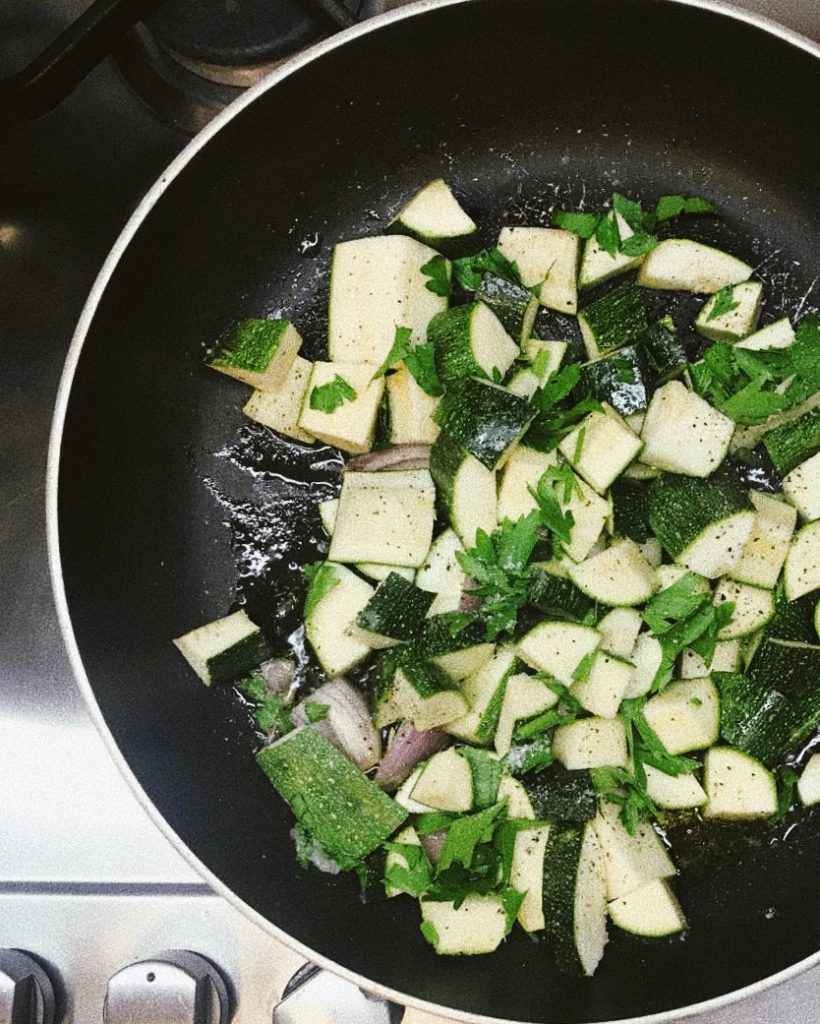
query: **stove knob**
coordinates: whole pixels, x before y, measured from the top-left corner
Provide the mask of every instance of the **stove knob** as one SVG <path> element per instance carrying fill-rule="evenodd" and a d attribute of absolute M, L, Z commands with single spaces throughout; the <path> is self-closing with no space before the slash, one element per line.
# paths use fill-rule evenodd
<path fill-rule="evenodd" d="M 404 1016 L 405 1009 L 380 997 L 363 991 L 353 984 L 311 964 L 306 964 L 296 973 L 288 984 L 281 1000 L 275 1007 L 273 1013 L 273 1024 L 400 1024 Z"/>
<path fill-rule="evenodd" d="M 108 982 L 103 1014 L 104 1024 L 227 1024 L 231 1015 L 231 1001 L 225 981 L 216 967 L 200 954 L 182 950 L 160 952 L 156 957 L 131 964 L 117 972 Z"/>
<path fill-rule="evenodd" d="M 0 1024 L 53 1024 L 55 1017 L 55 996 L 53 986 L 46 972 L 31 955 L 16 949 L 0 949 Z"/>

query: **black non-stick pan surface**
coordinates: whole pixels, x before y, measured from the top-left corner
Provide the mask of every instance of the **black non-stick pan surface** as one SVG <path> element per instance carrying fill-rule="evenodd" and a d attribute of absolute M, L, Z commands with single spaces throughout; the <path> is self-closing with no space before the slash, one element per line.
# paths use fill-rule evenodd
<path fill-rule="evenodd" d="M 551 205 L 596 207 L 615 189 L 650 201 L 664 193 L 701 194 L 719 203 L 723 218 L 691 218 L 687 233 L 724 246 L 760 268 L 769 313 L 812 309 L 820 223 L 817 111 L 820 65 L 816 50 L 719 8 L 656 0 L 473 0 L 432 6 L 322 46 L 228 120 L 156 197 L 93 303 L 67 405 L 59 464 L 59 553 L 71 626 L 91 690 L 115 742 L 149 800 L 188 849 L 235 898 L 318 955 L 408 1000 L 423 1000 L 467 1014 L 555 1024 L 623 1019 L 674 1010 L 750 985 L 809 957 L 820 947 L 820 830 L 811 818 L 773 839 L 719 834 L 717 858 L 680 853 L 688 867 L 675 885 L 691 925 L 684 939 L 646 943 L 615 934 L 595 979 L 569 980 L 555 972 L 545 948 L 516 933 L 493 957 L 437 958 L 419 933 L 417 907 L 407 899 L 364 905 L 353 877 L 331 877 L 295 866 L 291 815 L 253 762 L 255 738 L 248 715 L 230 691 L 203 688 L 169 641 L 245 601 L 280 649 L 297 624 L 302 585 L 294 563 L 316 558 L 322 535 L 313 505 L 337 486 L 339 458 L 330 448 L 293 449 L 241 416 L 246 389 L 202 366 L 203 350 L 233 318 L 283 316 L 294 319 L 313 358 L 323 353 L 328 264 L 334 241 L 379 232 L 405 196 L 432 177 L 446 176 L 491 243 L 501 224 L 547 223 Z"/>

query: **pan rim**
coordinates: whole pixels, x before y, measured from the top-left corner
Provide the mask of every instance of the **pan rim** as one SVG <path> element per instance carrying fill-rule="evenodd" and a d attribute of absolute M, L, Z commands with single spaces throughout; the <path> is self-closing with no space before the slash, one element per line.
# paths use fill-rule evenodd
<path fill-rule="evenodd" d="M 62 572 L 58 514 L 60 461 L 63 431 L 73 383 L 82 350 L 102 298 L 129 244 L 170 185 L 217 133 L 260 96 L 297 71 L 353 39 L 432 10 L 469 2 L 465 0 L 421 0 L 379 15 L 323 40 L 284 62 L 229 105 L 184 146 L 147 191 L 118 236 L 96 278 L 74 331 L 58 386 L 47 451 L 45 501 L 48 562 L 52 590 L 59 626 L 73 675 L 93 723 L 117 769 L 148 816 L 173 847 L 213 890 L 266 933 L 310 962 L 362 988 L 398 1004 L 468 1024 L 512 1024 L 510 1019 L 474 1014 L 443 1006 L 373 981 L 315 951 L 274 924 L 239 897 L 194 854 L 153 804 L 120 750 L 101 711 L 86 671 L 73 629 Z M 820 950 L 784 969 L 734 991 L 680 1008 L 598 1024 L 672 1024 L 702 1013 L 712 1012 L 762 993 L 792 979 L 820 963 Z M 820 44 L 760 14 L 744 10 L 725 0 L 654 0 L 713 12 L 756 27 L 820 59 Z"/>

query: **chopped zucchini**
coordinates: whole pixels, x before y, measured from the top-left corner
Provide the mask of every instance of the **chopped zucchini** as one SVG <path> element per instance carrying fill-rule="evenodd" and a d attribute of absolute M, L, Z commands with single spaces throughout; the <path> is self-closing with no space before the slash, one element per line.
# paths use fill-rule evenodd
<path fill-rule="evenodd" d="M 399 470 L 377 472 L 347 471 L 343 477 L 341 494 L 329 555 L 330 560 L 342 562 L 373 562 L 385 565 L 416 567 L 422 565 L 430 547 L 435 516 L 435 486 L 428 470 Z"/>
<path fill-rule="evenodd" d="M 755 522 L 751 533 L 743 549 L 741 558 L 731 572 L 731 577 L 739 582 L 771 589 L 775 588 L 788 552 L 790 540 L 796 526 L 796 511 L 790 505 L 762 492 L 752 490 L 748 494 L 755 509 Z"/>
<path fill-rule="evenodd" d="M 790 347 L 795 339 L 795 333 L 788 318 L 784 317 L 757 330 L 736 343 L 736 347 L 740 349 L 746 349 L 751 351 L 772 350 Z"/>
<path fill-rule="evenodd" d="M 173 640 L 174 644 L 206 686 L 228 682 L 247 673 L 271 655 L 271 649 L 260 629 L 249 618 L 243 608 L 234 613 L 201 626 Z"/>
<path fill-rule="evenodd" d="M 507 917 L 501 898 L 495 894 L 481 895 L 470 892 L 457 907 L 451 902 L 424 900 L 420 903 L 423 922 L 421 931 L 439 955 L 472 955 L 492 953 L 502 942 L 507 932 Z"/>
<path fill-rule="evenodd" d="M 681 375 L 688 365 L 686 349 L 677 336 L 675 324 L 671 317 L 666 316 L 652 324 L 641 340 L 640 346 L 648 378 L 655 387 Z"/>
<path fill-rule="evenodd" d="M 720 728 L 720 704 L 718 692 L 710 677 L 673 682 L 661 693 L 649 699 L 644 708 L 644 714 L 647 722 L 670 754 L 680 754 L 709 747 L 718 739 Z"/>
<path fill-rule="evenodd" d="M 438 313 L 430 322 L 427 332 L 428 341 L 434 344 L 437 368 L 441 380 L 447 384 L 462 377 L 483 377 L 492 379 L 498 375 L 503 378 L 519 353 L 519 348 L 505 330 L 500 320 L 487 305 L 479 301 Z"/>
<path fill-rule="evenodd" d="M 619 536 L 628 537 L 639 544 L 645 543 L 651 537 L 651 529 L 649 525 L 649 487 L 647 482 L 625 478 L 621 478 L 613 482 L 610 492 L 613 509 L 613 519 L 614 533 Z"/>
<path fill-rule="evenodd" d="M 805 520 L 810 522 L 820 518 L 820 450 L 817 453 L 796 467 L 783 478 L 783 491 L 786 498 Z"/>
<path fill-rule="evenodd" d="M 646 370 L 643 363 L 641 350 L 633 344 L 581 366 L 580 389 L 601 402 L 606 402 L 622 416 L 629 417 L 647 408 L 649 391 Z"/>
<path fill-rule="evenodd" d="M 804 595 L 820 588 L 820 519 L 803 526 L 792 538 L 784 567 L 784 578 L 786 598 L 791 602 Z"/>
<path fill-rule="evenodd" d="M 595 831 L 591 824 L 577 825 L 556 825 L 551 828 L 544 856 L 544 878 L 543 893 L 545 930 L 559 968 L 569 973 L 592 976 L 601 960 L 607 940 L 606 919 L 606 897 L 603 856 Z"/>
<path fill-rule="evenodd" d="M 604 494 L 612 483 L 638 454 L 642 447 L 642 442 L 626 425 L 622 419 L 611 407 L 604 405 L 602 412 L 594 411 L 588 414 L 577 428 L 568 434 L 559 444 L 560 452 L 580 475 L 600 494 Z"/>
<path fill-rule="evenodd" d="M 812 754 L 802 771 L 797 786 L 797 791 L 802 804 L 807 807 L 813 806 L 820 802 L 820 754 Z"/>
<path fill-rule="evenodd" d="M 608 913 L 614 924 L 626 932 L 644 937 L 656 938 L 669 936 L 685 930 L 687 924 L 679 904 L 667 882 L 663 880 L 654 880 L 619 899 L 608 902 Z"/>
<path fill-rule="evenodd" d="M 217 343 L 217 351 L 206 360 L 207 365 L 258 389 L 268 391 L 278 390 L 285 384 L 288 374 L 302 344 L 302 338 L 290 322 L 285 320 L 246 319 L 235 324 L 224 333 Z"/>
<path fill-rule="evenodd" d="M 655 479 L 650 489 L 650 525 L 665 549 L 679 565 L 710 579 L 730 573 L 740 560 L 755 523 L 754 509 L 745 491 L 729 480 L 717 479 L 704 480 L 686 476 L 668 474 Z"/>
<path fill-rule="evenodd" d="M 621 718 L 586 717 L 556 728 L 554 733 L 552 748 L 556 758 L 565 768 L 573 770 L 606 767 L 627 767 L 629 762 L 625 729 Z"/>
<path fill-rule="evenodd" d="M 424 765 L 412 790 L 412 798 L 429 807 L 444 811 L 467 812 L 473 808 L 473 788 L 472 775 L 468 761 L 452 747 L 434 754 Z"/>
<path fill-rule="evenodd" d="M 703 336 L 715 342 L 734 342 L 747 336 L 753 332 L 759 317 L 763 286 L 760 282 L 746 281 L 711 296 L 703 306 L 695 321 L 695 329 Z M 728 311 L 720 313 L 724 299 L 731 307 Z"/>
<path fill-rule="evenodd" d="M 715 591 L 714 600 L 715 605 L 731 601 L 735 606 L 731 618 L 727 624 L 721 628 L 718 635 L 722 641 L 745 637 L 759 630 L 773 617 L 775 608 L 773 596 L 770 590 L 737 582 L 731 579 L 724 578 L 719 581 Z"/>
<path fill-rule="evenodd" d="M 465 715 L 448 723 L 446 731 L 466 741 L 487 746 L 493 741 L 509 682 L 518 668 L 519 663 L 514 650 L 510 648 L 502 648 L 462 683 L 461 688 L 469 709 Z"/>
<path fill-rule="evenodd" d="M 282 383 L 272 390 L 262 390 L 256 389 L 243 407 L 243 413 L 252 419 L 284 435 L 305 443 L 312 443 L 315 439 L 313 435 L 299 427 L 298 423 L 312 368 L 312 363 L 296 355 Z"/>
<path fill-rule="evenodd" d="M 417 191 L 401 208 L 388 225 L 388 230 L 405 233 L 423 242 L 435 246 L 439 243 L 467 237 L 477 232 L 477 225 L 464 211 L 448 185 L 443 179 L 439 178 L 430 182 Z"/>
<path fill-rule="evenodd" d="M 410 825 L 403 829 L 394 837 L 393 842 L 398 845 L 405 846 L 422 846 L 421 842 L 414 827 Z M 387 853 L 384 862 L 385 876 L 391 868 L 398 867 L 408 871 L 409 865 L 405 856 L 399 851 L 390 849 Z M 401 894 L 402 890 L 385 883 L 385 894 L 389 899 Z"/>
<path fill-rule="evenodd" d="M 495 474 L 445 434 L 441 434 L 431 449 L 430 460 L 430 470 L 453 528 L 466 549 L 474 547 L 477 529 L 483 529 L 488 535 L 496 528 L 496 483 Z"/>
<path fill-rule="evenodd" d="M 620 658 L 629 659 L 634 648 L 642 625 L 642 619 L 640 613 L 631 608 L 615 608 L 598 621 L 597 628 L 602 635 L 601 648 L 605 651 Z"/>
<path fill-rule="evenodd" d="M 706 793 L 694 774 L 669 775 L 649 765 L 644 765 L 647 787 L 647 794 L 657 807 L 672 810 L 689 809 L 702 806 L 707 800 Z"/>
<path fill-rule="evenodd" d="M 580 246 L 578 237 L 572 233 L 561 229 L 533 227 L 505 227 L 500 231 L 497 247 L 507 259 L 517 265 L 523 284 L 527 287 L 537 291 L 540 303 L 544 306 L 566 314 L 575 314 L 577 310 L 577 295 L 576 278 Z"/>
<path fill-rule="evenodd" d="M 530 490 L 536 488 L 545 471 L 557 463 L 557 456 L 555 452 L 541 452 L 522 444 L 513 450 L 506 462 L 498 492 L 497 512 L 499 523 L 507 519 L 514 521 L 527 514 L 537 507 L 537 503 Z"/>
<path fill-rule="evenodd" d="M 598 796 L 589 770 L 567 770 L 559 763 L 555 763 L 546 768 L 525 774 L 522 781 L 532 804 L 534 813 L 541 820 L 581 823 L 593 819 L 597 814 Z"/>
<path fill-rule="evenodd" d="M 490 470 L 501 468 L 528 428 L 535 414 L 535 409 L 524 399 L 489 381 L 468 377 L 450 384 L 436 411 L 435 421 L 450 438 L 473 455 Z"/>
<path fill-rule="evenodd" d="M 416 583 L 421 589 L 436 593 L 455 593 L 460 595 L 463 589 L 465 577 L 456 557 L 456 553 L 462 550 L 461 542 L 453 529 L 447 529 L 434 539 L 424 562 L 417 572 Z"/>
<path fill-rule="evenodd" d="M 523 351 L 529 362 L 516 370 L 506 386 L 508 391 L 523 398 L 530 399 L 558 369 L 568 346 L 564 341 L 531 338 L 524 342 Z"/>
<path fill-rule="evenodd" d="M 582 659 L 593 652 L 599 645 L 602 636 L 593 628 L 569 622 L 546 621 L 535 626 L 522 637 L 518 645 L 519 657 L 538 671 L 546 672 L 568 686 L 572 683 L 574 673 Z"/>
<path fill-rule="evenodd" d="M 518 922 L 526 932 L 536 932 L 545 928 L 543 905 L 544 857 L 550 830 L 550 825 L 542 825 L 531 828 L 523 828 L 516 832 L 511 862 L 510 885 L 524 896 L 517 915 Z"/>
<path fill-rule="evenodd" d="M 632 606 L 645 603 L 658 587 L 655 570 L 646 562 L 634 541 L 627 539 L 614 543 L 603 551 L 570 568 L 569 574 L 574 583 L 587 595 L 597 601 L 610 606 Z"/>
<path fill-rule="evenodd" d="M 537 297 L 524 287 L 488 272 L 482 275 L 481 282 L 475 293 L 475 298 L 486 304 L 498 318 L 505 330 L 514 341 L 523 346 L 524 342 L 530 336 L 539 306 Z"/>
<path fill-rule="evenodd" d="M 765 766 L 747 753 L 728 747 L 713 747 L 707 751 L 704 760 L 704 784 L 708 800 L 702 811 L 704 817 L 737 821 L 771 817 L 777 810 L 777 789 L 774 776 Z"/>
<path fill-rule="evenodd" d="M 441 399 L 429 395 L 422 389 L 408 369 L 402 363 L 396 371 L 386 377 L 390 424 L 390 440 L 392 444 L 432 444 L 438 436 L 440 429 L 433 419 L 433 415 Z"/>
<path fill-rule="evenodd" d="M 572 684 L 572 693 L 584 709 L 602 718 L 614 718 L 624 697 L 635 668 L 630 662 L 598 650 L 586 676 Z"/>
<path fill-rule="evenodd" d="M 740 668 L 741 660 L 740 640 L 722 640 L 717 643 L 711 661 L 707 664 L 699 654 L 690 648 L 685 648 L 681 655 L 679 672 L 680 678 L 685 679 L 699 678 L 708 675 L 712 672 L 736 672 Z"/>
<path fill-rule="evenodd" d="M 524 673 L 516 673 L 508 677 L 495 731 L 494 744 L 496 752 L 502 758 L 510 751 L 514 729 L 517 723 L 540 714 L 556 704 L 559 698 L 542 680 Z"/>
<path fill-rule="evenodd" d="M 766 431 L 762 436 L 761 441 L 778 473 L 783 477 L 820 450 L 820 407 L 813 407 L 798 417 L 792 418 Z"/>
<path fill-rule="evenodd" d="M 549 617 L 554 618 L 582 620 L 593 607 L 593 601 L 579 589 L 571 580 L 565 567 L 557 562 L 532 563 L 533 572 L 528 595 L 528 602 Z"/>
<path fill-rule="evenodd" d="M 324 562 L 313 577 L 306 597 L 304 617 L 306 637 L 326 674 L 331 677 L 342 675 L 365 659 L 372 649 L 369 645 L 350 635 L 349 626 L 369 601 L 374 592 L 371 586 L 343 565 Z"/>
<path fill-rule="evenodd" d="M 429 659 L 456 681 L 461 681 L 476 672 L 494 655 L 495 644 L 485 642 L 483 628 L 477 623 L 455 632 L 452 628 L 454 620 L 452 614 L 441 614 L 427 618 L 411 647 L 417 660 Z"/>
<path fill-rule="evenodd" d="M 344 869 L 350 869 L 383 843 L 405 820 L 406 812 L 317 731 L 309 726 L 294 730 L 259 752 L 255 758 L 273 786 L 290 806 L 300 824 L 328 856 Z"/>
<path fill-rule="evenodd" d="M 640 461 L 666 471 L 694 477 L 708 477 L 726 457 L 734 428 L 734 422 L 678 381 L 671 381 L 656 391 L 651 400 L 641 432 L 643 444 Z"/>
<path fill-rule="evenodd" d="M 328 311 L 328 355 L 333 362 L 371 364 L 375 369 L 384 362 L 394 342 L 396 326 L 410 327 L 414 343 L 423 342 L 429 321 L 449 304 L 447 297 L 436 295 L 426 287 L 428 280 L 420 268 L 437 255 L 436 251 L 412 238 L 400 235 L 386 235 L 356 239 L 337 244 L 333 250 Z"/>
<path fill-rule="evenodd" d="M 628 699 L 643 696 L 649 692 L 663 658 L 663 650 L 659 641 L 649 633 L 642 633 L 638 637 L 629 659 L 634 666 L 633 673 L 626 690 L 624 697 Z"/>
<path fill-rule="evenodd" d="M 328 444 L 354 454 L 369 452 L 372 445 L 378 411 L 384 388 L 384 379 L 372 379 L 376 366 L 361 363 L 315 362 L 313 366 L 298 422 L 298 428 Z M 339 403 L 329 411 L 319 406 L 319 388 L 340 388 Z"/>
<path fill-rule="evenodd" d="M 364 608 L 359 612 L 355 620 L 356 625 L 362 632 L 362 638 L 373 648 L 389 647 L 399 642 L 412 639 L 420 627 L 433 599 L 432 594 L 421 589 L 392 571 L 379 586 Z"/>
<path fill-rule="evenodd" d="M 633 257 L 621 252 L 611 254 L 601 247 L 594 235 L 585 241 L 579 274 L 579 286 L 582 290 L 604 282 L 615 276 L 636 268 L 643 262 L 643 255 Z M 606 216 L 607 220 L 616 222 L 620 240 L 623 242 L 633 235 L 633 231 L 621 215 L 615 211 L 609 211 Z"/>
<path fill-rule="evenodd" d="M 418 732 L 441 727 L 463 715 L 468 707 L 466 699 L 446 673 L 435 664 L 409 660 L 397 667 L 390 695 L 380 701 L 376 715 L 376 726 L 381 728 L 399 719 L 409 720 Z"/>
<path fill-rule="evenodd" d="M 421 764 L 412 771 L 410 775 L 400 787 L 394 797 L 395 801 L 408 812 L 414 814 L 422 814 L 431 812 L 435 809 L 412 798 L 412 792 L 424 768 L 424 764 Z"/>
<path fill-rule="evenodd" d="M 649 882 L 674 876 L 676 869 L 660 837 L 651 824 L 646 821 L 638 824 L 633 835 L 629 833 L 620 820 L 620 811 L 617 805 L 604 801 L 594 822 L 594 827 L 604 855 L 607 900 L 618 899 L 639 889 Z"/>
<path fill-rule="evenodd" d="M 723 251 L 693 240 L 676 238 L 663 240 L 647 255 L 639 271 L 638 284 L 644 287 L 667 290 L 682 290 L 697 293 L 714 293 L 725 287 L 731 286 L 748 279 L 753 270 L 751 266 Z"/>
<path fill-rule="evenodd" d="M 622 283 L 602 297 L 582 309 L 578 314 L 578 322 L 589 359 L 594 361 L 639 340 L 649 326 L 640 293 L 635 283 L 630 281 Z"/>

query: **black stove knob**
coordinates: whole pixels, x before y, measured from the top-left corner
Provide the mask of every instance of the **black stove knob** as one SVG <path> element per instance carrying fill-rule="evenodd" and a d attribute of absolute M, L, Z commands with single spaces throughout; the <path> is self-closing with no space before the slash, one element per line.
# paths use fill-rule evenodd
<path fill-rule="evenodd" d="M 31 955 L 21 950 L 0 948 L 0 1023 L 7 1024 L 53 1024 L 55 1017 L 55 998 L 53 986 L 45 970 Z"/>
<path fill-rule="evenodd" d="M 227 985 L 219 970 L 205 957 L 189 951 L 171 950 L 124 967 L 109 980 L 103 1014 L 104 1024 L 227 1024 L 231 1015 L 231 1001 Z"/>

